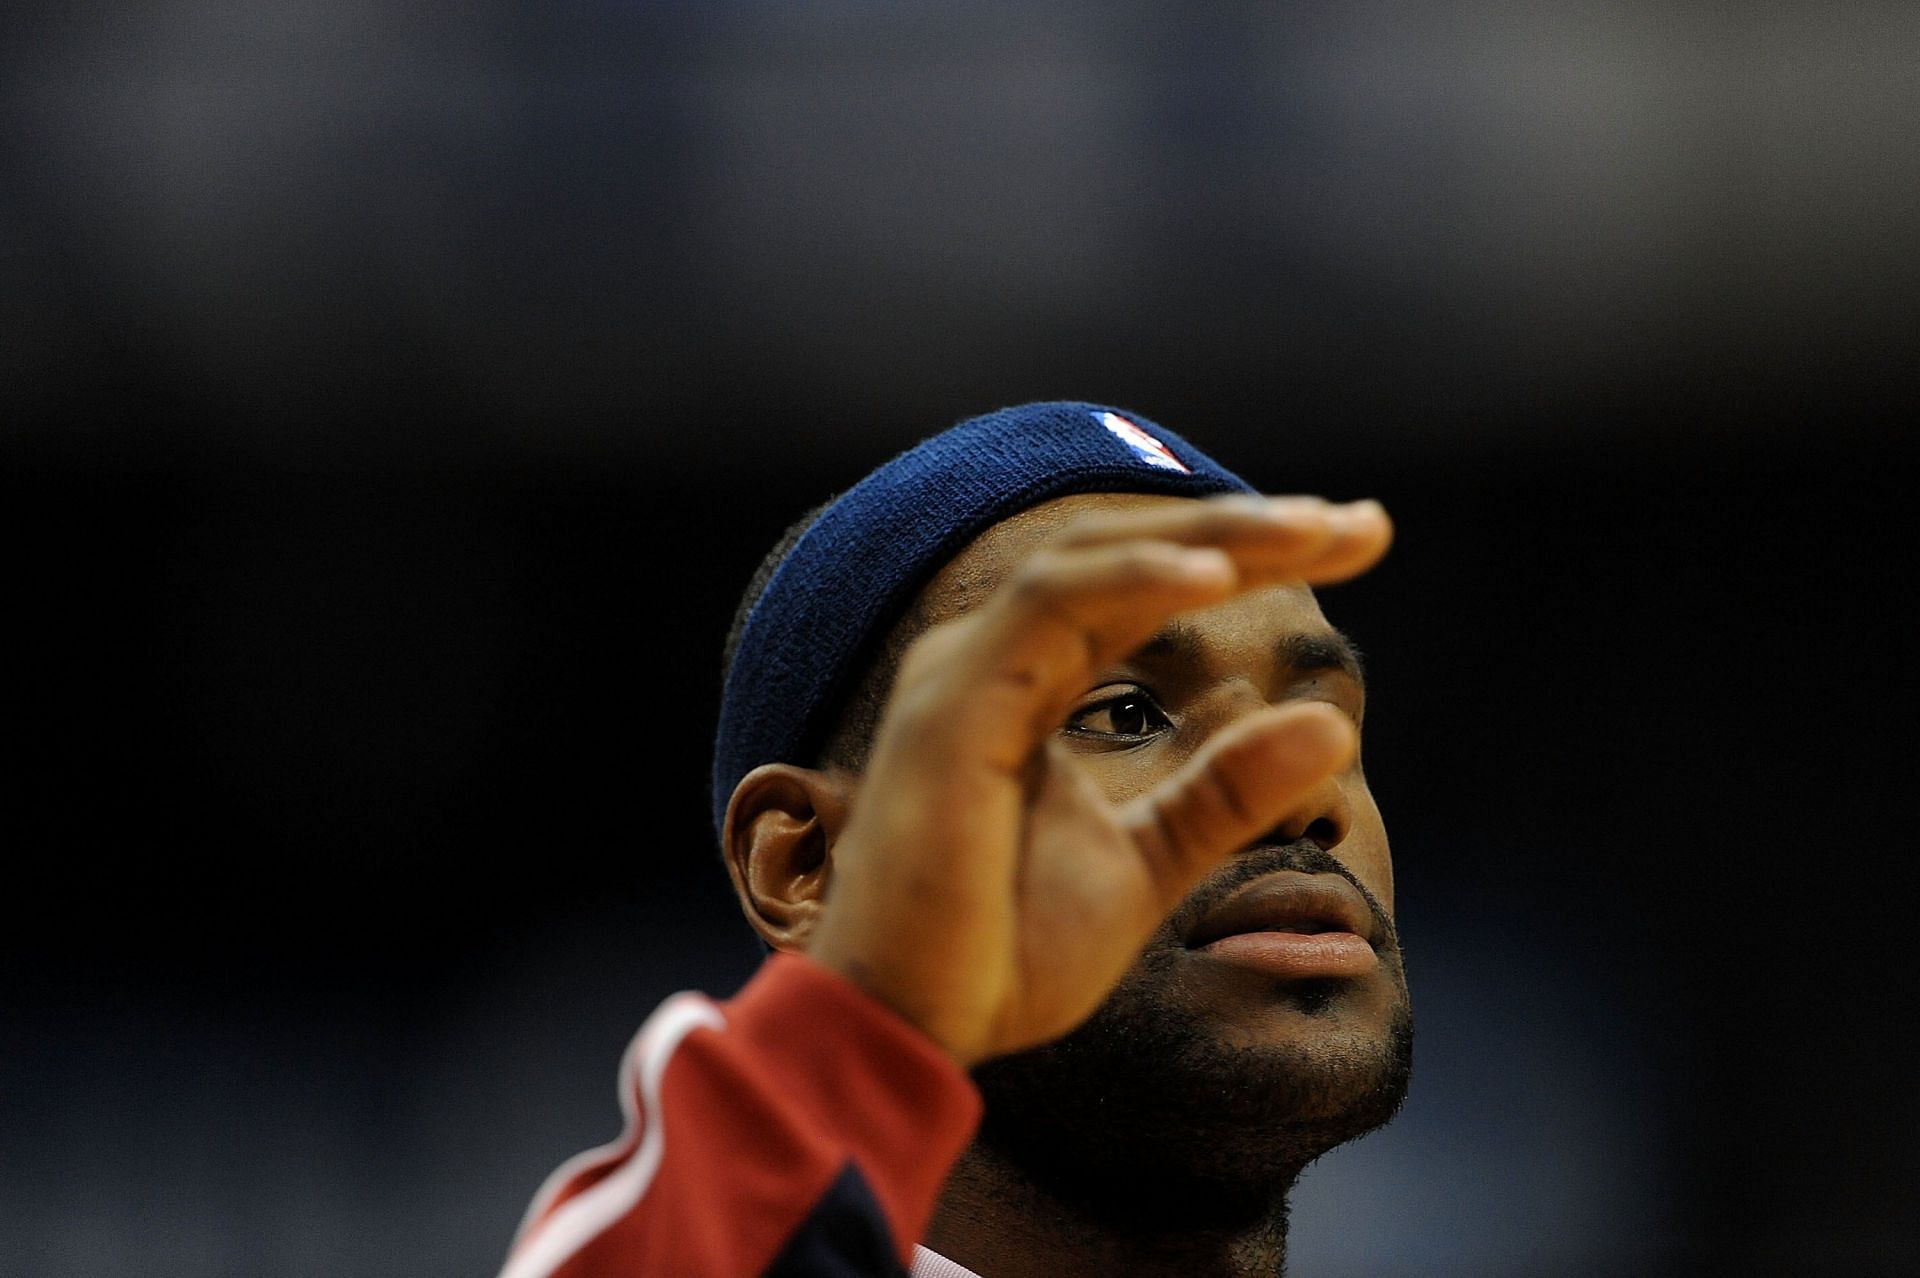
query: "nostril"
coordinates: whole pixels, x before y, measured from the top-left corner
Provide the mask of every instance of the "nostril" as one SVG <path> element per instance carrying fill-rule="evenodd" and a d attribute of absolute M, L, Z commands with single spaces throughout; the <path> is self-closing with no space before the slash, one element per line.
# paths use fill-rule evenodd
<path fill-rule="evenodd" d="M 1302 833 L 1300 837 L 1312 842 L 1324 851 L 1329 851 L 1340 842 L 1341 837 L 1339 829 L 1332 820 L 1323 817 L 1313 820 Z"/>
<path fill-rule="evenodd" d="M 1335 818 L 1322 816 L 1312 820 L 1303 826 L 1297 818 L 1288 820 L 1270 830 L 1257 844 L 1279 846 L 1309 841 L 1323 851 L 1332 851 L 1344 838 L 1343 828 Z"/>

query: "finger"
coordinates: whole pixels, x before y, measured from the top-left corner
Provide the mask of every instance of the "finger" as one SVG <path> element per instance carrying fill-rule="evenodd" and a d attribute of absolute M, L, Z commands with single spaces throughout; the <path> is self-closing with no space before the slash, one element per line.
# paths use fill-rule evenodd
<path fill-rule="evenodd" d="M 1261 541 L 1289 542 L 1309 554 L 1325 542 L 1327 513 L 1335 505 L 1318 496 L 1302 495 L 1270 497 L 1251 494 L 1229 494 L 1195 500 L 1164 503 L 1129 509 L 1094 511 L 1077 516 L 1058 535 L 1055 545 L 1086 546 L 1141 539 L 1226 548 Z"/>
<path fill-rule="evenodd" d="M 1309 704 L 1276 707 L 1251 715 L 1220 732 L 1183 770 L 1123 809 L 1121 815 L 1160 894 L 1161 915 L 1172 908 L 1210 869 L 1279 823 L 1315 786 L 1351 763 L 1358 739 L 1350 719 L 1326 705 Z"/>
<path fill-rule="evenodd" d="M 1221 548 L 1232 557 L 1243 578 L 1243 590 L 1284 582 L 1320 585 L 1346 580 L 1368 569 L 1384 555 L 1392 540 L 1392 525 L 1379 503 L 1367 501 L 1335 505 L 1322 503 L 1318 508 L 1291 506 L 1292 499 L 1273 499 L 1282 512 L 1263 528 L 1259 519 Z"/>
<path fill-rule="evenodd" d="M 1157 540 L 1192 546 L 1213 546 L 1227 553 L 1248 577 L 1247 588 L 1287 579 L 1322 584 L 1346 579 L 1366 569 L 1384 553 L 1391 541 L 1391 522 L 1378 502 L 1330 503 L 1318 497 L 1254 497 L 1236 495 L 1121 512 L 1100 512 L 1073 521 L 1055 544 L 1061 546 L 1090 546 L 1137 540 Z"/>
<path fill-rule="evenodd" d="M 1292 568 L 1294 579 L 1313 585 L 1333 584 L 1357 576 L 1373 567 L 1390 547 L 1393 536 L 1392 522 L 1378 501 L 1365 500 L 1335 507 L 1327 513 L 1332 531 L 1327 543 L 1311 563 L 1295 566 L 1280 563 L 1273 568 L 1284 576 Z M 1243 575 L 1257 575 L 1259 571 L 1251 562 L 1242 562 Z"/>
<path fill-rule="evenodd" d="M 903 658 L 884 735 L 943 750 L 962 740 L 967 754 L 1008 770 L 1023 765 L 1036 741 L 1049 734 L 1093 670 L 1143 643 L 1167 617 L 1227 599 L 1239 586 L 1239 574 L 1228 557 L 1218 549 L 1136 541 L 1077 548 L 1050 547 L 1035 553 L 972 615 L 929 632 Z"/>

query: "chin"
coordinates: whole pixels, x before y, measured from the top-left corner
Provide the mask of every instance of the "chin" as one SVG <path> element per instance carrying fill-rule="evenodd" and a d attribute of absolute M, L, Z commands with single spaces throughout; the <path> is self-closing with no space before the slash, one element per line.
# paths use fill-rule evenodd
<path fill-rule="evenodd" d="M 1055 1043 L 988 1063 L 974 1072 L 987 1106 L 981 1140 L 1051 1182 L 1182 1179 L 1223 1192 L 1283 1190 L 1305 1165 L 1327 1150 L 1383 1125 L 1398 1111 L 1410 1082 L 1413 1019 L 1396 962 L 1375 980 L 1277 987 L 1270 980 L 1258 991 L 1189 980 L 1176 956 L 1150 956 L 1085 1025 Z"/>

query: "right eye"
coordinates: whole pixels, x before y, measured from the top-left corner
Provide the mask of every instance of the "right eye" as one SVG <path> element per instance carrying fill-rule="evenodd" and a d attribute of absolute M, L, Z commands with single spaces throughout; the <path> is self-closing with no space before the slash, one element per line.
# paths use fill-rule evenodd
<path fill-rule="evenodd" d="M 1076 710 L 1067 720 L 1066 731 L 1079 735 L 1132 742 L 1144 740 L 1172 727 L 1170 719 L 1149 693 L 1139 687 L 1128 687 L 1102 696 Z"/>

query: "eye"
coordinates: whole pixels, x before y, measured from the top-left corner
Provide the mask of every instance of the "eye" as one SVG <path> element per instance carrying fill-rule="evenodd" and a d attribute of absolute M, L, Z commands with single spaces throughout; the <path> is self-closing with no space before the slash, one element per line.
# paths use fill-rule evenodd
<path fill-rule="evenodd" d="M 1150 694 L 1137 686 L 1117 690 L 1103 690 L 1096 699 L 1078 709 L 1069 718 L 1065 727 L 1068 732 L 1089 737 L 1142 740 L 1172 727 L 1170 719 Z"/>

